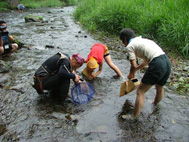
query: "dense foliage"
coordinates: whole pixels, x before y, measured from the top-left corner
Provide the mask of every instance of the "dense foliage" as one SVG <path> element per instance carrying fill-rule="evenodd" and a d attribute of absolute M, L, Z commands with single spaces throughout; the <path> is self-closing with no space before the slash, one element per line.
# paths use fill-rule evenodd
<path fill-rule="evenodd" d="M 0 11 L 2 11 L 6 10 L 7 6 L 7 2 L 4 0 L 2 0 L 0 3 Z"/>
<path fill-rule="evenodd" d="M 154 39 L 164 48 L 169 48 L 170 50 L 179 51 L 184 57 L 188 58 L 189 54 L 189 0 L 81 0 L 73 16 L 82 23 L 86 27 L 90 30 L 99 30 L 110 33 L 115 35 L 119 33 L 121 29 L 126 27 L 134 29 L 136 33 L 144 36 L 150 38 Z"/>
<path fill-rule="evenodd" d="M 20 0 L 20 3 L 24 4 L 25 8 L 33 8 L 48 7 L 55 7 L 68 6 L 75 5 L 77 4 L 77 0 Z M 1 2 L 0 0 L 0 11 L 8 10 L 7 9 L 7 5 L 8 7 L 6 0 L 2 0 Z"/>
<path fill-rule="evenodd" d="M 78 0 L 21 0 L 21 3 L 23 3 L 25 7 L 33 8 L 48 7 L 57 7 L 69 5 L 76 5 L 77 1 Z"/>

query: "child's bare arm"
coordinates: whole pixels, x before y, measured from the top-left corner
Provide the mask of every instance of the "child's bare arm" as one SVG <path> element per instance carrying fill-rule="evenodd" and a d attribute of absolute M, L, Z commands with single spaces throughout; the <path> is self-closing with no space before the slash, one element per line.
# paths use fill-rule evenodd
<path fill-rule="evenodd" d="M 96 78 L 102 71 L 102 69 L 103 63 L 99 65 L 99 69 L 93 76 L 93 78 Z"/>
<path fill-rule="evenodd" d="M 13 42 L 16 40 L 12 37 L 14 36 L 8 35 L 9 39 Z"/>
<path fill-rule="evenodd" d="M 1 35 L 0 38 L 0 46 L 3 46 L 3 41 Z"/>

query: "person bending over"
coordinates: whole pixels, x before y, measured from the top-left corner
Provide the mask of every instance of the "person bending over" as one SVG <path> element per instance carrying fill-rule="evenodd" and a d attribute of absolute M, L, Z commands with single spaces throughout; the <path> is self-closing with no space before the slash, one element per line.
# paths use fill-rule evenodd
<path fill-rule="evenodd" d="M 122 75 L 122 74 L 119 68 L 112 62 L 111 57 L 108 50 L 107 46 L 104 45 L 99 43 L 95 43 L 92 47 L 90 52 L 86 60 L 85 61 L 87 64 L 86 68 L 84 69 L 82 73 L 90 80 L 92 80 L 96 78 L 102 71 L 103 64 L 103 60 L 104 58 L 106 62 L 109 66 L 111 68 L 117 73 L 117 75 L 121 77 Z M 99 64 L 99 70 L 95 73 L 94 71 L 98 66 Z"/>
<path fill-rule="evenodd" d="M 71 58 L 68 54 L 67 54 L 59 52 L 48 59 L 37 69 L 33 77 L 34 81 L 33 87 L 35 88 L 38 93 L 39 94 L 43 94 L 45 89 L 50 91 L 50 95 L 54 98 L 57 98 L 60 102 L 64 102 L 68 95 L 70 84 L 70 79 L 71 79 L 76 83 L 78 83 L 80 78 L 80 76 L 76 74 L 76 70 L 83 65 L 84 61 L 84 58 L 79 54 L 73 54 Z"/>
<path fill-rule="evenodd" d="M 19 13 L 23 13 L 24 7 L 25 9 L 24 4 L 20 4 L 17 6 L 18 10 Z"/>
<path fill-rule="evenodd" d="M 134 31 L 131 29 L 123 28 L 120 33 L 120 38 L 125 46 L 126 46 L 126 51 L 128 54 L 128 58 L 130 62 L 131 65 L 129 74 L 127 77 L 128 79 L 136 77 L 135 76 L 136 71 L 141 69 L 145 66 L 147 65 L 149 66 L 143 77 L 141 81 L 141 83 L 137 90 L 137 94 L 135 102 L 134 113 L 134 117 L 138 117 L 139 116 L 144 104 L 145 93 L 154 85 L 155 85 L 156 90 L 156 94 L 155 98 L 153 102 L 156 105 L 161 101 L 164 95 L 164 86 L 170 75 L 171 71 L 171 64 L 169 59 L 166 55 L 164 51 L 153 41 L 152 40 L 140 37 L 136 37 Z M 138 65 L 137 66 L 136 58 L 138 57 L 144 60 Z"/>

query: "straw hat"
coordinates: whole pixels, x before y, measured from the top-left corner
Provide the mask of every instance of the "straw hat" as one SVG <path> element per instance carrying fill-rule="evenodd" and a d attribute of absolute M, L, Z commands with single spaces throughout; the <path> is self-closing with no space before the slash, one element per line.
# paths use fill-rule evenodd
<path fill-rule="evenodd" d="M 89 61 L 87 62 L 87 66 L 85 68 L 82 72 L 88 79 L 90 75 L 91 76 L 94 72 L 94 71 L 98 66 L 98 64 L 95 58 L 91 57 Z"/>

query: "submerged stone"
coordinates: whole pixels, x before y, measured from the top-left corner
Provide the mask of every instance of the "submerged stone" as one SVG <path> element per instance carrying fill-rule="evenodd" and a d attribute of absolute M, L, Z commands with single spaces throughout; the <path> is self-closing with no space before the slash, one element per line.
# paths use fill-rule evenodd
<path fill-rule="evenodd" d="M 27 15 L 23 18 L 25 18 L 25 22 L 42 22 L 43 21 L 43 17 L 39 16 L 31 15 Z"/>

